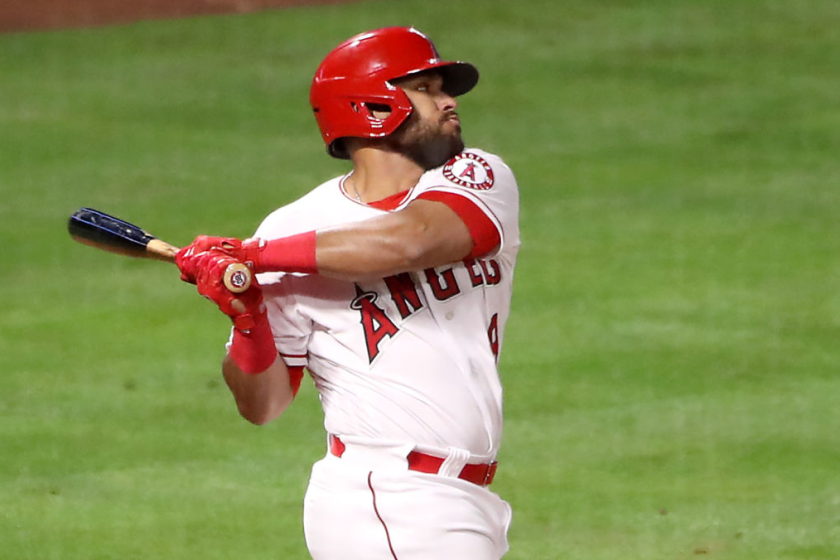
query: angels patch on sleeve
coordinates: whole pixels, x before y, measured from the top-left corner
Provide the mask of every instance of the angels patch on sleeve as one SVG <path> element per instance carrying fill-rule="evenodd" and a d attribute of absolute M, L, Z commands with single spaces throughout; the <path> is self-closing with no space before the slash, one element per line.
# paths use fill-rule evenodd
<path fill-rule="evenodd" d="M 462 152 L 447 162 L 443 168 L 443 174 L 445 178 L 454 183 L 461 186 L 478 190 L 488 190 L 494 185 L 494 175 L 491 166 L 480 156 L 471 152 Z"/>

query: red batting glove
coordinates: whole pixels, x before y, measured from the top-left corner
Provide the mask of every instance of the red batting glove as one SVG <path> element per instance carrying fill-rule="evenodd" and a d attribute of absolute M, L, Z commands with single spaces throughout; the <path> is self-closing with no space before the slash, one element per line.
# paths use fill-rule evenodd
<path fill-rule="evenodd" d="M 247 331 L 252 327 L 258 314 L 265 313 L 261 289 L 258 282 L 253 278 L 251 287 L 243 293 L 235 294 L 229 291 L 224 284 L 224 274 L 229 265 L 240 263 L 236 259 L 221 251 L 215 250 L 210 250 L 198 254 L 190 263 L 191 267 L 195 269 L 195 276 L 197 288 L 199 293 L 217 304 L 222 312 L 231 317 L 237 329 Z"/>
<path fill-rule="evenodd" d="M 244 263 L 256 272 L 268 272 L 262 266 L 262 255 L 268 245 L 265 239 L 253 238 L 244 241 L 234 238 L 227 238 L 207 236 L 198 236 L 192 244 L 180 250 L 176 258 L 176 264 L 179 258 L 186 261 L 194 256 L 210 250 L 222 252 L 240 262 Z M 182 274 L 182 279 L 189 282 L 184 276 L 191 278 L 195 277 L 194 271 L 187 266 Z"/>
<path fill-rule="evenodd" d="M 242 241 L 238 239 L 207 236 L 199 236 L 188 246 L 181 249 L 176 256 L 176 262 L 181 270 L 181 279 L 190 283 L 195 283 L 197 274 L 194 264 L 196 256 L 208 251 L 223 253 L 250 267 L 255 273 L 272 272 L 297 272 L 311 274 L 317 273 L 316 244 L 317 235 L 314 230 L 303 233 L 268 241 L 258 238 L 253 238 Z"/>
<path fill-rule="evenodd" d="M 224 285 L 223 279 L 227 267 L 240 262 L 224 251 L 212 249 L 195 255 L 185 255 L 180 258 L 179 269 L 182 265 L 182 278 L 185 270 L 194 277 L 199 293 L 217 304 L 221 311 L 232 318 L 234 326 L 233 341 L 229 351 L 230 356 L 242 371 L 253 374 L 262 372 L 272 365 L 277 356 L 277 352 L 267 315 L 260 286 L 255 277 L 248 290 L 240 294 L 231 293 Z"/>
<path fill-rule="evenodd" d="M 186 282 L 195 284 L 197 271 L 194 265 L 196 257 L 202 253 L 212 250 L 223 252 L 243 262 L 247 262 L 239 257 L 237 253 L 242 244 L 241 240 L 234 238 L 199 235 L 191 244 L 180 249 L 176 256 L 176 263 L 181 271 L 181 279 Z"/>

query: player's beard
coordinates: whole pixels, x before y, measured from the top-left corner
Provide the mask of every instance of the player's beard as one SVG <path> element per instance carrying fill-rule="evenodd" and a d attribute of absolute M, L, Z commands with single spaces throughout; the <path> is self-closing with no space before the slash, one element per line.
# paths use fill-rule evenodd
<path fill-rule="evenodd" d="M 419 117 L 415 110 L 403 124 L 391 135 L 387 139 L 389 146 L 394 150 L 404 154 L 426 170 L 433 169 L 442 165 L 464 149 L 464 143 L 461 136 L 460 125 L 456 126 L 449 125 L 451 131 L 443 130 L 454 115 L 450 113 L 445 114 L 436 122 L 430 122 Z"/>

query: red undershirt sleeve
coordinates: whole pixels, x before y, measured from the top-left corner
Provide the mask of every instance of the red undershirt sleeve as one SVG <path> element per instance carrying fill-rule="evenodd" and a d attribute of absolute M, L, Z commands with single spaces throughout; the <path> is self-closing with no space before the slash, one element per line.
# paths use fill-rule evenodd
<path fill-rule="evenodd" d="M 490 252 L 501 243 L 501 237 L 498 229 L 491 219 L 466 197 L 451 193 L 435 191 L 427 191 L 416 197 L 419 199 L 435 201 L 444 203 L 458 215 L 467 227 L 473 240 L 474 245 L 469 257 L 478 258 Z"/>
<path fill-rule="evenodd" d="M 294 395 L 296 396 L 299 391 L 302 381 L 304 374 L 304 366 L 287 366 L 288 371 L 290 380 L 290 385 L 292 389 Z"/>

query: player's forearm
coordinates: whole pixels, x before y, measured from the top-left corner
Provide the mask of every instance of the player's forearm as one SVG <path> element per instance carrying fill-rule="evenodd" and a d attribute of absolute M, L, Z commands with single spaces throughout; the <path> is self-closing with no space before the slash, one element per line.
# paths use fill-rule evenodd
<path fill-rule="evenodd" d="M 248 242 L 244 248 L 243 260 L 255 263 L 258 272 L 281 271 L 314 273 L 346 280 L 354 280 L 392 275 L 398 273 L 445 265 L 465 258 L 472 251 L 473 241 L 469 230 L 455 212 L 442 203 L 422 200 L 413 203 L 404 210 L 367 220 L 269 241 Z"/>
<path fill-rule="evenodd" d="M 245 373 L 237 365 L 228 354 L 223 361 L 222 369 L 225 380 L 236 402 L 240 414 L 251 423 L 262 425 L 280 416 L 294 399 L 294 392 L 291 386 L 289 371 L 282 359 L 278 357 L 264 372 L 257 374 Z"/>
<path fill-rule="evenodd" d="M 448 228 L 437 228 L 424 222 L 395 220 L 390 216 L 377 219 L 318 232 L 316 254 L 318 274 L 350 281 L 372 277 L 377 278 L 408 271 L 440 266 L 463 259 L 472 247 L 467 233 L 461 237 Z"/>

